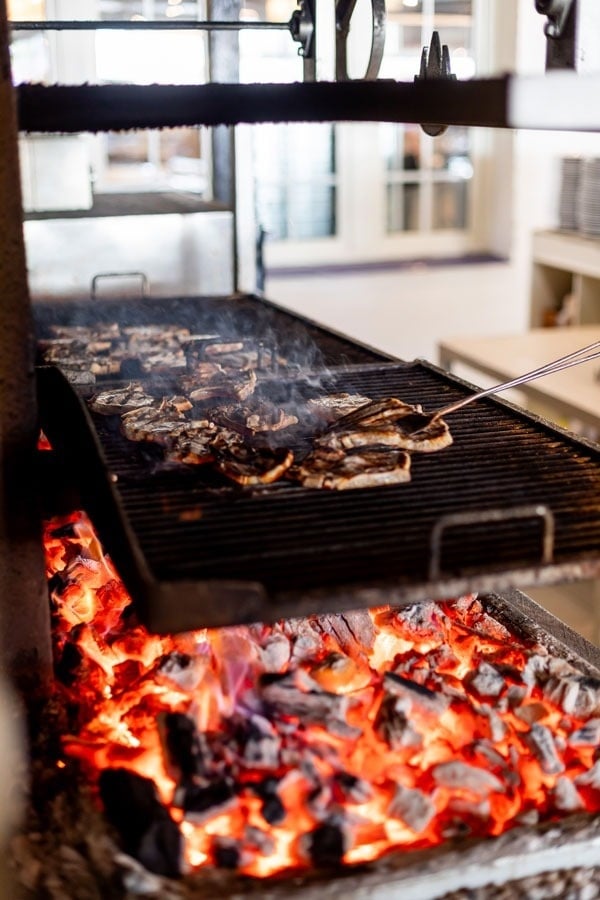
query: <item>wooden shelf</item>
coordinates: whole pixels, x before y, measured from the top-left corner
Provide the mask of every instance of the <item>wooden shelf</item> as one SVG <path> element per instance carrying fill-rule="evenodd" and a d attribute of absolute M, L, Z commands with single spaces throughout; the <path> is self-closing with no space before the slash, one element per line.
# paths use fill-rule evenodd
<path fill-rule="evenodd" d="M 537 328 L 544 325 L 547 315 L 560 309 L 564 299 L 570 293 L 573 297 L 573 311 L 574 324 L 589 324 L 600 323 L 600 238 L 588 237 L 575 232 L 543 231 L 534 233 L 532 247 L 532 273 L 530 311 L 530 327 Z"/>

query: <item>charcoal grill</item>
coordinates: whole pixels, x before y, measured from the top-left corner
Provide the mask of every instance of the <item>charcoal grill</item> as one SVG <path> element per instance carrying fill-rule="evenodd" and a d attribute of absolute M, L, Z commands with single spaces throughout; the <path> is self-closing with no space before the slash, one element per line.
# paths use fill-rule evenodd
<path fill-rule="evenodd" d="M 83 502 L 140 609 L 141 616 L 152 630 L 169 631 L 374 605 L 373 591 L 386 590 L 389 603 L 403 603 L 475 590 L 495 590 L 594 576 L 600 572 L 600 449 L 499 399 L 481 401 L 450 419 L 455 444 L 436 454 L 412 454 L 412 482 L 398 486 L 338 492 L 308 490 L 286 481 L 255 489 L 233 487 L 203 466 L 167 470 L 158 460 L 121 436 L 117 421 L 90 414 L 85 402 L 91 388 L 74 388 L 55 368 L 40 369 L 42 426 L 77 478 Z M 473 387 L 424 361 L 406 363 L 382 359 L 348 363 L 351 354 L 337 343 L 337 367 L 265 381 L 262 391 L 282 402 L 342 391 L 357 392 L 376 399 L 392 395 L 428 408 L 463 397 Z M 298 458 L 308 451 L 312 434 L 295 428 L 292 444 Z"/>

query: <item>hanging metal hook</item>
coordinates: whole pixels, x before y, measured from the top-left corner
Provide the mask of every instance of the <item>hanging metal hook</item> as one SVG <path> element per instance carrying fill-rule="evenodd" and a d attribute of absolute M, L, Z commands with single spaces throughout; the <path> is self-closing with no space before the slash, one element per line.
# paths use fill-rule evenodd
<path fill-rule="evenodd" d="M 421 58 L 419 75 L 415 75 L 415 82 L 420 81 L 436 79 L 456 80 L 456 76 L 451 71 L 449 48 L 445 45 L 441 45 L 439 33 L 434 31 L 431 39 L 430 48 L 423 47 Z M 421 123 L 421 127 L 426 134 L 434 137 L 443 134 L 449 126 L 430 123 Z"/>

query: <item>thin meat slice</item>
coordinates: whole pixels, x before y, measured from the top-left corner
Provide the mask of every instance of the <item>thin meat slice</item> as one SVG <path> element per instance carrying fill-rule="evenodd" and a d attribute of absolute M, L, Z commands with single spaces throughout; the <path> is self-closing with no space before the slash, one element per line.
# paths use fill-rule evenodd
<path fill-rule="evenodd" d="M 214 468 L 228 478 L 242 485 L 249 485 L 270 484 L 280 479 L 285 472 L 291 467 L 294 457 L 292 451 L 286 448 L 277 449 L 253 448 L 243 444 L 231 444 L 227 451 L 220 452 L 214 464 Z"/>
<path fill-rule="evenodd" d="M 132 382 L 124 387 L 102 391 L 90 398 L 89 405 L 93 411 L 102 415 L 119 415 L 135 409 L 152 406 L 156 402 L 154 397 L 147 394 L 140 382 Z"/>
<path fill-rule="evenodd" d="M 394 485 L 405 483 L 410 480 L 410 455 L 404 451 L 374 450 L 340 455 L 328 450 L 314 450 L 299 466 L 295 466 L 290 475 L 307 488 L 341 490 Z"/>

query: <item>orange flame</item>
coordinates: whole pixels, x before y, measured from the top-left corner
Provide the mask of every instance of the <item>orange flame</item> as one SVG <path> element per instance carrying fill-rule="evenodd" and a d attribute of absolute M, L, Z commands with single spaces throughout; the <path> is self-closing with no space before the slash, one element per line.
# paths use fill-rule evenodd
<path fill-rule="evenodd" d="M 544 695 L 539 684 L 523 676 L 529 660 L 548 651 L 527 645 L 492 618 L 474 596 L 424 606 L 417 619 L 388 607 L 370 610 L 375 640 L 350 652 L 330 632 L 307 650 L 284 624 L 232 628 L 161 637 L 151 635 L 134 620 L 129 596 L 84 514 L 78 513 L 45 524 L 46 561 L 54 623 L 53 636 L 59 686 L 79 708 L 78 733 L 63 737 L 63 755 L 83 761 L 92 779 L 106 766 L 121 766 L 153 779 L 184 836 L 187 865 L 193 869 L 212 864 L 216 839 L 236 839 L 241 847 L 239 870 L 260 877 L 311 864 L 306 837 L 331 817 L 342 822 L 345 844 L 342 859 L 349 864 L 371 860 L 394 848 L 415 848 L 439 844 L 460 827 L 477 835 L 497 835 L 516 824 L 522 814 L 536 808 L 541 817 L 560 815 L 553 793 L 559 777 L 574 779 L 594 766 L 595 748 L 568 741 L 585 720 L 567 713 Z M 186 713 L 218 759 L 213 772 L 238 780 L 229 801 L 196 817 L 183 813 L 176 801 L 177 769 L 165 757 L 160 717 L 173 712 Z M 319 721 L 280 709 L 266 724 L 259 684 L 264 672 L 298 674 L 294 689 L 331 697 L 335 712 Z M 271 761 L 245 758 L 235 736 L 251 716 L 259 716 L 276 749 Z M 529 722 L 518 713 L 551 728 L 559 762 L 553 775 L 532 748 Z M 503 685 L 478 690 L 471 680 L 483 663 L 502 673 Z M 270 777 L 282 815 L 268 819 L 258 788 Z M 159 664 L 174 653 L 191 662 L 183 680 L 169 678 Z M 589 784 L 578 791 L 582 809 L 600 811 L 600 790 Z M 68 649 L 75 655 L 74 671 L 63 671 Z M 462 764 L 463 780 L 454 778 L 452 762 Z M 416 805 L 403 807 L 403 797 Z"/>

